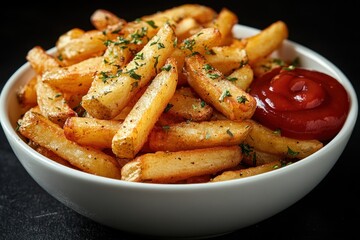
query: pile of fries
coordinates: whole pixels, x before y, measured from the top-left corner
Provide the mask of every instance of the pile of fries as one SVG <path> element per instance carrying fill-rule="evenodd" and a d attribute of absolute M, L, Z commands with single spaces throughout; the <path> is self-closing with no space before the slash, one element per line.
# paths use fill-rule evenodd
<path fill-rule="evenodd" d="M 287 25 L 281 21 L 275 22 L 255 35 L 244 39 L 235 39 L 232 30 L 238 19 L 235 13 L 225 8 L 218 12 L 209 7 L 196 4 L 186 4 L 128 22 L 108 10 L 100 9 L 94 12 L 90 19 L 95 29 L 85 31 L 75 27 L 59 37 L 56 43 L 56 54 L 49 54 L 40 46 L 36 46 L 29 51 L 26 57 L 36 75 L 16 93 L 25 113 L 18 121 L 18 131 L 36 151 L 53 160 L 69 167 L 92 174 L 127 181 L 154 183 L 193 183 L 222 181 L 247 177 L 276 169 L 308 156 L 324 146 L 320 141 L 291 139 L 268 129 L 251 119 L 256 108 L 256 100 L 247 92 L 253 79 L 278 66 L 270 56 L 288 36 Z"/>

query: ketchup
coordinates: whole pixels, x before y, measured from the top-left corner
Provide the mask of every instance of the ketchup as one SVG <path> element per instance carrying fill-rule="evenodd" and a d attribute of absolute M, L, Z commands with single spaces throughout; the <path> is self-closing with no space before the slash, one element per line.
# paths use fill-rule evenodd
<path fill-rule="evenodd" d="M 257 107 L 253 119 L 273 130 L 280 130 L 283 136 L 300 139 L 315 139 L 326 142 L 330 140 L 339 132 L 345 121 L 349 110 L 349 99 L 346 91 L 342 85 L 334 78 L 324 73 L 312 70 L 301 68 L 295 68 L 290 70 L 286 70 L 282 68 L 277 68 L 254 80 L 251 86 L 250 94 L 257 100 Z"/>

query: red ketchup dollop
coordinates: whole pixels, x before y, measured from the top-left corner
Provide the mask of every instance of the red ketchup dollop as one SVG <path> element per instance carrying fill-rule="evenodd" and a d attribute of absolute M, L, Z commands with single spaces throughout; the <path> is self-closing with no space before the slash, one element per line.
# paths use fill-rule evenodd
<path fill-rule="evenodd" d="M 253 119 L 273 130 L 280 130 L 283 136 L 299 139 L 316 139 L 325 142 L 329 141 L 339 132 L 345 121 L 349 110 L 349 100 L 347 92 L 341 84 L 334 78 L 324 73 L 313 70 L 301 68 L 295 68 L 291 70 L 286 70 L 282 68 L 277 68 L 254 80 L 251 86 L 250 94 L 257 100 L 257 107 Z"/>

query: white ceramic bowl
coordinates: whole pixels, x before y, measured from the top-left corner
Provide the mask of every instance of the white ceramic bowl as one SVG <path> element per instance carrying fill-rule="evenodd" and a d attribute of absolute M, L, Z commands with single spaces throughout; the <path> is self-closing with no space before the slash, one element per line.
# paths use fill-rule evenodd
<path fill-rule="evenodd" d="M 272 216 L 290 206 L 310 192 L 327 174 L 342 153 L 351 135 L 356 121 L 358 110 L 358 104 L 355 92 L 349 80 L 338 68 L 318 54 L 307 48 L 287 40 L 278 54 L 282 57 L 293 59 L 298 55 L 303 66 L 325 72 L 333 76 L 341 82 L 349 94 L 351 102 L 350 112 L 344 126 L 334 139 L 316 153 L 302 160 L 278 170 L 242 179 L 223 182 L 186 185 L 150 184 L 126 182 L 92 175 L 63 166 L 41 155 L 28 146 L 16 133 L 16 121 L 20 114 L 15 92 L 18 87 L 28 81 L 33 74 L 29 64 L 25 64 L 13 74 L 6 84 L 2 91 L 0 101 L 0 120 L 7 138 L 13 150 L 21 163 L 35 181 L 51 195 L 70 208 L 83 215 L 98 222 L 121 230 L 150 235 L 180 237 L 198 237 L 222 234 L 236 230 L 256 223 Z M 255 34 L 258 30 L 245 26 L 237 25 L 233 30 L 238 37 L 243 37 Z"/>

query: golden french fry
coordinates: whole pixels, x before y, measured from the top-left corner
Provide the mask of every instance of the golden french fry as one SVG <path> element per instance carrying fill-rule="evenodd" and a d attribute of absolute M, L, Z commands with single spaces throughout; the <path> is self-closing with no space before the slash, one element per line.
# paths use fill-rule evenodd
<path fill-rule="evenodd" d="M 123 25 L 127 24 L 125 20 L 120 18 L 115 14 L 114 13 L 104 9 L 98 9 L 91 15 L 90 20 L 91 22 L 95 28 L 102 31 L 102 30 L 106 30 L 108 27 L 109 26 L 117 24 L 121 22 L 122 22 Z"/>
<path fill-rule="evenodd" d="M 82 105 L 93 117 L 105 119 L 111 119 L 118 115 L 140 88 L 144 86 L 158 73 L 163 66 L 166 60 L 171 54 L 174 48 L 174 41 L 175 35 L 173 30 L 169 24 L 165 24 L 159 31 L 157 35 L 152 38 L 140 52 L 138 52 L 134 58 L 118 76 L 108 76 L 103 79 L 104 84 L 91 86 L 88 93 L 83 98 Z"/>
<path fill-rule="evenodd" d="M 66 160 L 62 158 L 53 152 L 46 148 L 41 146 L 38 144 L 30 140 L 28 143 L 29 146 L 38 152 L 46 157 L 47 157 L 58 163 L 71 168 L 78 169 L 72 165 Z"/>
<path fill-rule="evenodd" d="M 62 62 L 67 65 L 71 65 L 82 61 L 89 58 L 94 57 L 101 56 L 105 52 L 106 48 L 106 41 L 116 38 L 118 34 L 110 31 L 90 30 L 86 32 L 80 29 L 73 29 L 59 37 L 58 42 L 57 40 L 56 45 L 58 52 L 58 58 L 62 59 Z"/>
<path fill-rule="evenodd" d="M 68 117 L 78 116 L 74 110 L 70 108 L 65 99 L 62 92 L 60 92 L 56 89 L 49 85 L 43 82 L 42 81 L 40 76 L 38 76 L 36 87 L 37 102 L 40 109 L 41 113 L 53 122 L 58 124 L 62 126 Z"/>
<path fill-rule="evenodd" d="M 94 76 L 97 72 L 102 76 L 108 74 L 108 72 L 114 72 L 117 68 L 111 65 L 103 63 L 104 59 L 103 57 L 93 57 L 67 67 L 59 68 L 44 72 L 42 76 L 42 81 L 64 92 L 76 94 L 86 94 L 90 87 L 93 80 Z"/>
<path fill-rule="evenodd" d="M 207 61 L 215 68 L 217 69 L 225 75 L 229 74 L 235 70 L 247 64 L 248 60 L 248 58 L 244 49 L 237 48 L 229 46 L 223 46 L 221 47 L 213 47 L 211 50 L 211 54 L 205 54 L 204 56 L 206 60 Z"/>
<path fill-rule="evenodd" d="M 151 151 L 175 151 L 222 146 L 238 145 L 244 141 L 251 129 L 251 122 L 247 121 L 237 122 L 239 121 L 223 120 L 217 121 L 189 122 L 185 122 L 169 125 L 165 127 L 154 128 L 150 134 L 148 139 L 149 143 L 149 147 Z"/>
<path fill-rule="evenodd" d="M 185 39 L 179 44 L 178 48 L 182 50 L 184 52 L 185 56 L 190 55 L 196 52 L 201 54 L 203 55 L 211 49 L 219 45 L 221 40 L 221 35 L 220 31 L 216 28 L 205 28 Z"/>
<path fill-rule="evenodd" d="M 60 63 L 52 56 L 46 52 L 43 48 L 39 46 L 34 46 L 28 53 L 26 57 L 27 60 L 30 64 L 37 74 L 42 74 L 44 71 L 49 70 L 60 67 Z"/>
<path fill-rule="evenodd" d="M 173 152 L 164 152 L 160 151 L 155 153 L 150 153 L 142 155 L 124 165 L 121 171 L 122 179 L 126 181 L 164 183 L 172 183 L 187 179 L 191 177 L 200 176 L 208 174 L 212 174 L 237 166 L 240 162 L 242 156 L 240 146 L 231 146 L 229 147 L 218 147 L 192 150 Z"/>
<path fill-rule="evenodd" d="M 238 24 L 238 19 L 237 15 L 233 12 L 226 8 L 223 8 L 220 12 L 215 20 L 214 19 L 213 26 L 217 28 L 218 28 L 221 34 L 221 45 L 229 45 L 232 41 L 233 37 L 232 32 L 233 27 L 237 22 Z"/>
<path fill-rule="evenodd" d="M 252 167 L 261 165 L 269 163 L 274 161 L 281 160 L 285 159 L 285 157 L 281 155 L 277 155 L 260 151 L 256 149 L 248 144 L 244 143 L 240 144 L 242 150 L 243 156 L 242 163 L 246 165 L 247 166 L 252 166 Z"/>
<path fill-rule="evenodd" d="M 185 60 L 185 68 L 188 78 L 189 85 L 195 90 L 200 97 L 213 106 L 231 120 L 239 120 L 251 118 L 256 109 L 256 101 L 252 96 L 243 90 L 238 88 L 225 78 L 221 72 L 214 68 L 205 60 L 203 56 L 197 54 L 187 57 Z"/>
<path fill-rule="evenodd" d="M 98 148 L 111 148 L 112 140 L 117 131 L 121 128 L 122 121 L 108 120 L 103 120 L 94 118 L 76 117 L 72 117 L 67 119 L 63 127 L 66 138 L 72 141 L 76 142 L 81 145 L 92 146 Z"/>
<path fill-rule="evenodd" d="M 199 98 L 192 96 L 188 96 L 184 95 L 177 91 L 176 91 L 164 111 L 167 112 L 178 117 L 194 121 L 203 121 L 208 120 L 212 116 L 213 108 L 204 101 Z"/>
<path fill-rule="evenodd" d="M 141 18 L 144 20 L 152 20 L 165 19 L 169 20 L 169 19 L 175 22 L 178 22 L 183 19 L 188 18 L 194 18 L 198 23 L 203 24 L 209 22 L 216 16 L 216 12 L 211 8 L 203 5 L 195 4 L 184 4 L 179 6 L 178 6 L 162 11 L 160 11 L 154 14 L 148 15 Z"/>
<path fill-rule="evenodd" d="M 256 61 L 252 66 L 252 67 L 254 74 L 255 77 L 259 77 L 275 68 L 289 66 L 287 65 L 289 64 L 282 60 L 277 58 L 268 57 L 266 58 L 262 58 Z"/>
<path fill-rule="evenodd" d="M 26 84 L 21 86 L 17 91 L 16 94 L 18 101 L 22 107 L 25 111 L 37 105 L 36 85 L 38 76 L 36 75 L 29 80 Z"/>
<path fill-rule="evenodd" d="M 175 91 L 177 83 L 177 77 L 178 77 L 176 65 L 176 60 L 172 58 L 169 58 L 165 65 L 165 69 L 158 74 L 152 81 L 144 93 L 127 116 L 122 124 L 122 125 L 113 138 L 112 143 L 112 150 L 118 158 L 127 158 L 132 159 L 141 149 L 145 143 L 150 132 L 158 119 L 164 110 L 167 104 L 173 95 Z"/>
<path fill-rule="evenodd" d="M 249 60 L 249 64 L 253 64 L 258 60 L 268 56 L 275 50 L 279 48 L 282 43 L 288 36 L 288 32 L 287 25 L 282 21 L 276 21 L 266 28 L 261 31 L 257 34 L 244 40 L 247 42 L 245 47 Z"/>
<path fill-rule="evenodd" d="M 225 78 L 230 81 L 234 84 L 234 85 L 243 90 L 246 91 L 248 90 L 254 78 L 254 73 L 252 67 L 248 64 L 245 65 L 235 70 L 229 75 Z"/>
<path fill-rule="evenodd" d="M 200 31 L 202 27 L 194 18 L 188 17 L 181 20 L 181 21 L 176 24 L 176 27 L 175 32 L 179 42 L 181 42 L 185 39 L 189 37 L 195 33 Z"/>
<path fill-rule="evenodd" d="M 120 172 L 115 159 L 99 150 L 89 147 L 84 147 L 79 145 L 74 142 L 69 140 L 65 137 L 63 129 L 49 120 L 45 117 L 38 113 L 33 111 L 30 109 L 19 122 L 19 132 L 25 137 L 48 149 L 69 162 L 76 167 L 82 170 L 82 171 L 97 175 L 106 177 L 120 179 Z"/>
<path fill-rule="evenodd" d="M 253 127 L 245 141 L 245 143 L 257 150 L 260 151 L 288 158 L 292 158 L 301 159 L 307 157 L 320 149 L 324 146 L 320 141 L 316 140 L 302 140 L 285 137 L 282 136 L 278 133 L 271 130 L 260 124 L 255 121 L 251 120 L 253 123 Z"/>
<path fill-rule="evenodd" d="M 242 178 L 248 177 L 256 175 L 274 170 L 278 169 L 284 166 L 283 162 L 279 160 L 277 160 L 266 164 L 254 167 L 247 168 L 236 170 L 226 171 L 212 179 L 211 180 L 210 182 L 216 182 L 225 181 Z"/>

